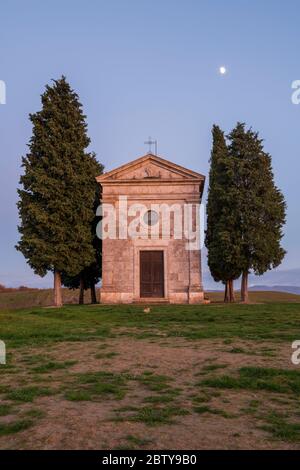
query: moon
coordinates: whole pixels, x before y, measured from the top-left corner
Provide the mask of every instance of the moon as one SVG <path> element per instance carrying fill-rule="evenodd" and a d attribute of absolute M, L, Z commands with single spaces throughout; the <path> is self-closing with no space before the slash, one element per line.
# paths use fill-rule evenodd
<path fill-rule="evenodd" d="M 219 72 L 222 76 L 223 75 L 227 73 L 227 70 L 225 66 L 220 66 L 219 68 Z"/>

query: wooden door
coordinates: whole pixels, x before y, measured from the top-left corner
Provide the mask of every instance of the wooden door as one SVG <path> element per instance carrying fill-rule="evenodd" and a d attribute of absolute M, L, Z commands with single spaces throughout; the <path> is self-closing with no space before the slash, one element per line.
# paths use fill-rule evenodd
<path fill-rule="evenodd" d="M 164 270 L 163 255 L 163 251 L 140 251 L 140 297 L 164 297 Z"/>

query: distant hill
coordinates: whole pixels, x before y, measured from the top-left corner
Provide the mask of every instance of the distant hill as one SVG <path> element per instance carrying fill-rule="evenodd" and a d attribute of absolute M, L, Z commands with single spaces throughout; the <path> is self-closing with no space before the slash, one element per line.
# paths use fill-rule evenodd
<path fill-rule="evenodd" d="M 39 306 L 49 306 L 53 305 L 53 289 L 7 289 L 4 291 L 0 291 L 0 309 L 11 308 L 23 308 Z M 64 302 L 68 304 L 77 304 L 79 294 L 78 290 L 71 290 L 64 288 L 62 290 L 63 298 Z M 86 303 L 90 303 L 90 294 L 87 290 L 86 296 Z"/>
<path fill-rule="evenodd" d="M 284 292 L 300 294 L 300 268 L 296 269 L 282 270 L 278 268 L 267 272 L 261 276 L 256 276 L 252 274 L 249 275 L 249 284 L 252 290 L 276 291 L 275 292 L 281 291 Z M 222 290 L 224 286 L 220 283 L 214 282 L 208 270 L 203 270 L 203 283 L 206 290 L 214 291 L 215 290 Z M 237 291 L 240 287 L 240 280 L 235 280 L 235 288 Z"/>
<path fill-rule="evenodd" d="M 270 303 L 279 302 L 277 303 L 291 302 L 300 303 L 300 295 L 295 294 L 286 292 L 279 291 L 261 290 L 257 290 L 255 291 L 251 290 L 249 294 L 250 302 L 255 303 Z M 223 302 L 224 296 L 224 292 L 218 291 L 206 291 L 206 296 L 213 302 Z M 236 301 L 239 302 L 240 300 L 240 292 L 236 290 Z"/>
<path fill-rule="evenodd" d="M 17 292 L 32 291 L 36 291 L 39 289 L 35 288 L 31 288 L 26 286 L 12 287 L 6 287 L 5 285 L 1 284 L 0 285 L 0 293 L 2 293 L 7 292 L 5 293 L 12 292 Z"/>
<path fill-rule="evenodd" d="M 249 290 L 254 291 L 268 291 L 281 292 L 285 292 L 300 295 L 300 287 L 296 286 L 280 285 L 266 286 L 268 285 L 254 285 L 249 288 Z"/>

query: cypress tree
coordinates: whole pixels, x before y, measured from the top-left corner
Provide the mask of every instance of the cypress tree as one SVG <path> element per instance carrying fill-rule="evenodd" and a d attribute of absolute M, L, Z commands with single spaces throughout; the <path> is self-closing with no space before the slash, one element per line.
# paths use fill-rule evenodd
<path fill-rule="evenodd" d="M 248 277 L 250 270 L 259 275 L 279 265 L 284 257 L 285 252 L 280 243 L 283 235 L 282 229 L 285 222 L 286 205 L 281 191 L 275 186 L 271 162 L 271 157 L 268 153 L 264 152 L 263 141 L 253 129 L 245 130 L 245 123 L 238 123 L 229 136 L 231 143 L 229 149 L 234 168 L 239 218 L 238 228 L 241 242 L 240 248 L 239 263 L 242 274 L 241 293 L 242 302 L 248 302 Z"/>
<path fill-rule="evenodd" d="M 100 278 L 100 273 L 101 267 L 96 260 L 81 271 L 78 275 L 74 276 L 68 276 L 64 271 L 62 274 L 62 284 L 70 289 L 79 289 L 79 304 L 84 304 L 84 291 L 90 288 L 91 292 L 91 303 L 97 303 L 96 293 L 95 289 L 95 285 L 99 282 Z"/>
<path fill-rule="evenodd" d="M 209 185 L 207 207 L 207 226 L 205 244 L 208 250 L 208 263 L 212 276 L 216 282 L 222 281 L 225 285 L 225 301 L 234 301 L 234 296 L 233 281 L 240 276 L 240 270 L 238 264 L 240 243 L 238 238 L 239 234 L 237 230 L 237 210 L 236 189 L 234 185 L 234 174 L 232 162 L 230 158 L 223 131 L 218 126 L 214 125 L 212 131 L 213 143 L 210 164 Z"/>
<path fill-rule="evenodd" d="M 33 126 L 32 135 L 29 144 L 29 151 L 22 161 L 24 172 L 20 179 L 21 189 L 18 190 L 19 198 L 18 206 L 20 219 L 19 231 L 21 236 L 16 248 L 22 252 L 28 263 L 37 275 L 43 276 L 50 271 L 54 273 L 54 305 L 62 306 L 61 285 L 61 275 L 63 271 L 72 277 L 94 262 L 95 255 L 92 241 L 93 237 L 90 228 L 94 217 L 93 204 L 95 193 L 94 181 L 97 164 L 94 154 L 86 152 L 91 140 L 87 137 L 87 126 L 78 95 L 72 90 L 65 77 L 63 76 L 47 87 L 41 98 L 43 109 L 29 116 Z"/>
<path fill-rule="evenodd" d="M 102 273 L 102 240 L 97 237 L 96 232 L 96 227 L 101 217 L 95 215 L 91 225 L 91 230 L 93 238 L 92 243 L 94 251 L 94 261 L 88 266 L 84 268 L 81 272 L 74 276 L 70 276 L 65 272 L 62 273 L 62 284 L 70 289 L 79 289 L 79 304 L 84 304 L 84 291 L 90 288 L 91 294 L 91 303 L 97 303 L 96 292 L 95 286 L 100 280 Z M 100 201 L 100 189 L 95 180 L 91 182 L 95 187 L 94 214 L 95 214 Z M 102 173 L 103 168 L 99 163 L 96 170 L 98 175 Z"/>

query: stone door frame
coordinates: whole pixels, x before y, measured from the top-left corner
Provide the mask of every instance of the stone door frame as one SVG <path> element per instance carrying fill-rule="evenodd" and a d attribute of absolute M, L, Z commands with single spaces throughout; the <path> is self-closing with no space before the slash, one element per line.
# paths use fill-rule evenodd
<path fill-rule="evenodd" d="M 149 297 L 158 297 L 163 298 L 165 297 L 164 290 L 164 254 L 163 250 L 140 250 L 140 297 L 146 298 Z M 144 277 L 146 272 L 150 275 L 150 279 L 146 280 L 142 278 Z M 154 295 L 155 290 L 160 295 Z M 146 291 L 148 295 L 145 295 Z"/>
<path fill-rule="evenodd" d="M 134 247 L 133 267 L 134 271 L 134 301 L 138 301 L 145 302 L 148 298 L 140 297 L 140 251 L 163 251 L 164 273 L 164 297 L 150 297 L 148 302 L 152 302 L 159 301 L 157 302 L 165 301 L 169 301 L 168 278 L 168 247 L 166 243 L 165 245 L 161 239 L 160 244 L 158 245 L 142 243 Z"/>

